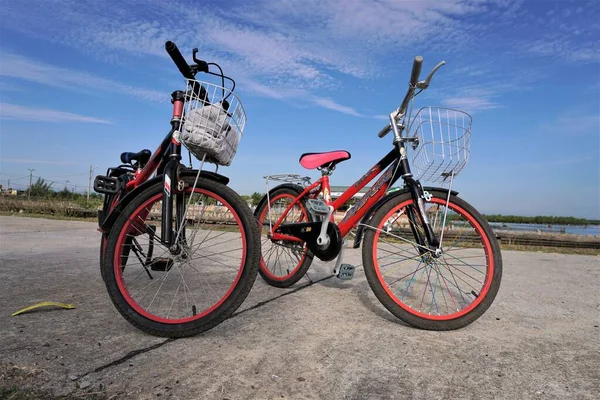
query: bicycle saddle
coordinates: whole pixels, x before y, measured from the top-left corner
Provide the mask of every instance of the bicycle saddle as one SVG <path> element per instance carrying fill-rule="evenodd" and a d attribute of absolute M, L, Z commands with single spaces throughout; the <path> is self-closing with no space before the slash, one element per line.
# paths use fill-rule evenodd
<path fill-rule="evenodd" d="M 301 155 L 299 161 L 302 166 L 307 169 L 312 169 L 325 166 L 332 167 L 338 163 L 351 158 L 351 154 L 349 152 L 341 150 L 336 151 L 317 153 L 305 153 Z"/>
<path fill-rule="evenodd" d="M 136 153 L 132 152 L 125 152 L 121 154 L 120 158 L 122 163 L 129 163 L 133 164 L 136 160 L 139 164 L 144 165 L 148 162 L 152 154 L 150 150 L 145 149 Z"/>

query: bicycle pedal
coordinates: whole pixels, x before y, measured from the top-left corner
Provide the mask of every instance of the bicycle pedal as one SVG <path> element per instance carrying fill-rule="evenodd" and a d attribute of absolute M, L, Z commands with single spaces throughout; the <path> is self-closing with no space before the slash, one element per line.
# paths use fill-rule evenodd
<path fill-rule="evenodd" d="M 337 275 L 338 278 L 342 280 L 349 280 L 353 278 L 355 270 L 355 266 L 354 266 L 350 264 L 342 264 L 339 271 Z"/>
<path fill-rule="evenodd" d="M 169 271 L 172 267 L 174 263 L 172 259 L 168 258 L 154 258 L 150 263 L 150 269 L 153 271 L 158 271 L 165 272 Z"/>
<path fill-rule="evenodd" d="M 113 195 L 119 192 L 120 188 L 120 181 L 116 178 L 98 175 L 94 181 L 94 191 L 98 193 L 105 194 Z"/>
<path fill-rule="evenodd" d="M 329 208 L 325 202 L 319 199 L 308 199 L 306 202 L 307 207 L 312 214 L 321 215 L 327 215 L 329 212 Z"/>

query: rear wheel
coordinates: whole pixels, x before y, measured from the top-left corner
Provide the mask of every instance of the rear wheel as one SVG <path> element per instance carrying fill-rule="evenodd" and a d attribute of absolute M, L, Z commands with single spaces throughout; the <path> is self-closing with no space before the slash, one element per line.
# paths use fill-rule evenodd
<path fill-rule="evenodd" d="M 449 330 L 464 327 L 479 318 L 491 305 L 499 289 L 502 272 L 502 262 L 499 244 L 487 222 L 473 207 L 458 197 L 451 196 L 446 206 L 447 192 L 431 192 L 432 198 L 424 202 L 427 216 L 438 239 L 442 239 L 441 254 L 436 254 L 420 244 L 414 237 L 426 237 L 421 225 L 410 219 L 411 210 L 417 210 L 409 192 L 392 198 L 377 211 L 368 224 L 363 250 L 363 262 L 367 279 L 376 296 L 391 313 L 415 327 L 431 330 Z"/>
<path fill-rule="evenodd" d="M 269 285 L 282 288 L 288 287 L 299 281 L 307 272 L 312 262 L 314 256 L 309 251 L 306 243 L 294 241 L 275 241 L 269 238 L 270 229 L 277 222 L 287 209 L 302 192 L 302 187 L 294 185 L 286 185 L 273 189 L 269 194 L 270 208 L 265 195 L 255 212 L 260 232 L 261 244 L 260 275 Z M 306 222 L 312 221 L 312 216 L 308 211 L 303 201 L 298 201 L 285 216 L 282 223 Z"/>
<path fill-rule="evenodd" d="M 118 311 L 131 323 L 138 328 L 153 335 L 171 337 L 191 336 L 212 328 L 230 316 L 243 302 L 254 283 L 258 269 L 259 243 L 257 228 L 250 210 L 240 197 L 226 186 L 204 179 L 199 179 L 196 187 L 193 191 L 194 178 L 183 178 L 186 188 L 178 196 L 183 196 L 187 209 L 185 229 L 180 233 L 177 248 L 169 248 L 161 242 L 162 197 L 163 183 L 148 188 L 126 206 L 112 228 L 108 238 L 103 267 L 108 292 Z M 177 215 L 174 203 L 173 216 Z"/>

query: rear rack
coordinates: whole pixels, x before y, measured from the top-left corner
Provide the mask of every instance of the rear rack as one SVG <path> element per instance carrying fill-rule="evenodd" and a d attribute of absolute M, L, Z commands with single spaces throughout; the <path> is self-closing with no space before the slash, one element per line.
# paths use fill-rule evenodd
<path fill-rule="evenodd" d="M 268 191 L 268 184 L 269 180 L 276 181 L 280 181 L 288 183 L 295 183 L 300 184 L 304 186 L 308 186 L 312 183 L 310 182 L 311 178 L 307 176 L 303 177 L 297 174 L 279 174 L 273 175 L 264 176 L 267 186 Z"/>

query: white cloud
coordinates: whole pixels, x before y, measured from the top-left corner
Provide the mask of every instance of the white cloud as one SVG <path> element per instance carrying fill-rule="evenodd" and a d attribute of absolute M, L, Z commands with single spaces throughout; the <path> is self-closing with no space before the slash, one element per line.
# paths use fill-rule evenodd
<path fill-rule="evenodd" d="M 468 112 L 473 112 L 483 110 L 495 109 L 500 107 L 500 104 L 494 103 L 491 99 L 484 96 L 474 96 L 472 97 L 458 97 L 448 98 L 443 100 L 443 104 L 448 107 L 467 111 Z"/>
<path fill-rule="evenodd" d="M 301 2 L 286 0 L 268 0 L 238 3 L 225 13 L 216 7 L 183 0 L 167 2 L 154 1 L 144 2 L 142 8 L 138 0 L 126 0 L 110 7 L 98 2 L 65 0 L 60 3 L 33 0 L 25 15 L 20 4 L 9 4 L 4 10 L 9 27 L 37 37 L 74 47 L 104 59 L 112 60 L 135 56 L 166 56 L 163 46 L 166 40 L 176 40 L 183 50 L 201 44 L 200 54 L 215 56 L 235 72 L 252 71 L 251 78 L 265 86 L 276 86 L 283 97 L 292 87 L 310 91 L 331 85 L 337 73 L 359 78 L 379 76 L 382 72 L 381 58 L 391 54 L 399 55 L 419 42 L 424 42 L 435 36 L 437 42 L 449 43 L 456 47 L 464 29 L 460 17 L 484 12 L 494 0 L 452 0 L 441 2 L 421 2 L 357 0 L 324 2 L 313 0 Z"/>
<path fill-rule="evenodd" d="M 70 90 L 89 90 L 107 92 L 113 92 L 126 94 L 146 100 L 155 101 L 169 101 L 168 93 L 162 93 L 154 90 L 141 88 L 122 84 L 115 81 L 95 76 L 87 73 L 65 68 L 58 67 L 25 57 L 7 52 L 2 52 L 2 61 L 0 71 L 0 76 L 8 78 L 15 78 Z"/>
<path fill-rule="evenodd" d="M 226 10 L 209 2 L 197 3 L 190 0 L 158 1 L 125 0 L 110 7 L 98 2 L 67 0 L 57 3 L 34 0 L 26 16 L 20 3 L 12 3 L 3 9 L 9 28 L 37 37 L 67 45 L 107 61 L 143 65 L 146 60 L 159 56 L 165 66 L 169 66 L 164 49 L 165 40 L 175 40 L 189 60 L 189 49 L 198 45 L 200 58 L 219 60 L 226 72 L 245 83 L 243 90 L 282 101 L 300 100 L 351 115 L 360 115 L 359 111 L 336 103 L 334 93 L 328 99 L 317 93 L 339 86 L 342 75 L 352 84 L 354 79 L 384 79 L 393 73 L 397 77 L 398 60 L 408 60 L 422 49 L 443 49 L 444 53 L 454 55 L 470 48 L 493 23 L 481 23 L 475 16 L 488 17 L 499 24 L 506 24 L 518 15 L 522 2 L 507 0 L 459 0 L 437 1 L 355 0 L 320 1 L 268 0 L 237 3 Z M 465 93 L 446 99 L 447 104 L 462 104 L 481 109 L 490 109 L 498 106 L 491 96 Z M 143 89 L 132 90 L 125 85 L 95 80 L 94 87 L 104 86 L 115 92 L 132 92 L 143 98 L 164 99 L 164 94 Z M 594 60 L 598 54 L 581 49 L 568 55 L 574 60 Z M 531 52 L 547 53 L 548 44 L 530 44 Z M 464 76 L 483 77 L 485 73 L 474 65 Z M 76 74 L 73 79 L 80 85 L 87 80 Z M 58 79 L 58 83 L 66 87 L 68 82 Z"/>
<path fill-rule="evenodd" d="M 2 158 L 1 163 L 21 163 L 32 164 L 65 165 L 86 165 L 88 164 L 66 161 L 54 161 L 48 160 L 28 159 Z"/>
<path fill-rule="evenodd" d="M 340 112 L 349 115 L 359 117 L 363 116 L 354 109 L 354 108 L 342 105 L 337 103 L 329 98 L 315 98 L 314 103 L 324 108 Z"/>
<path fill-rule="evenodd" d="M 45 122 L 51 122 L 55 123 L 62 122 L 76 122 L 89 123 L 112 124 L 108 120 L 67 112 L 48 109 L 26 107 L 7 103 L 0 103 L 0 119 L 6 119 L 26 121 Z"/>
<path fill-rule="evenodd" d="M 563 36 L 558 36 L 553 38 L 541 39 L 525 45 L 525 51 L 538 56 L 551 57 L 562 59 L 569 62 L 594 63 L 600 62 L 600 49 L 597 41 L 577 43 Z"/>

